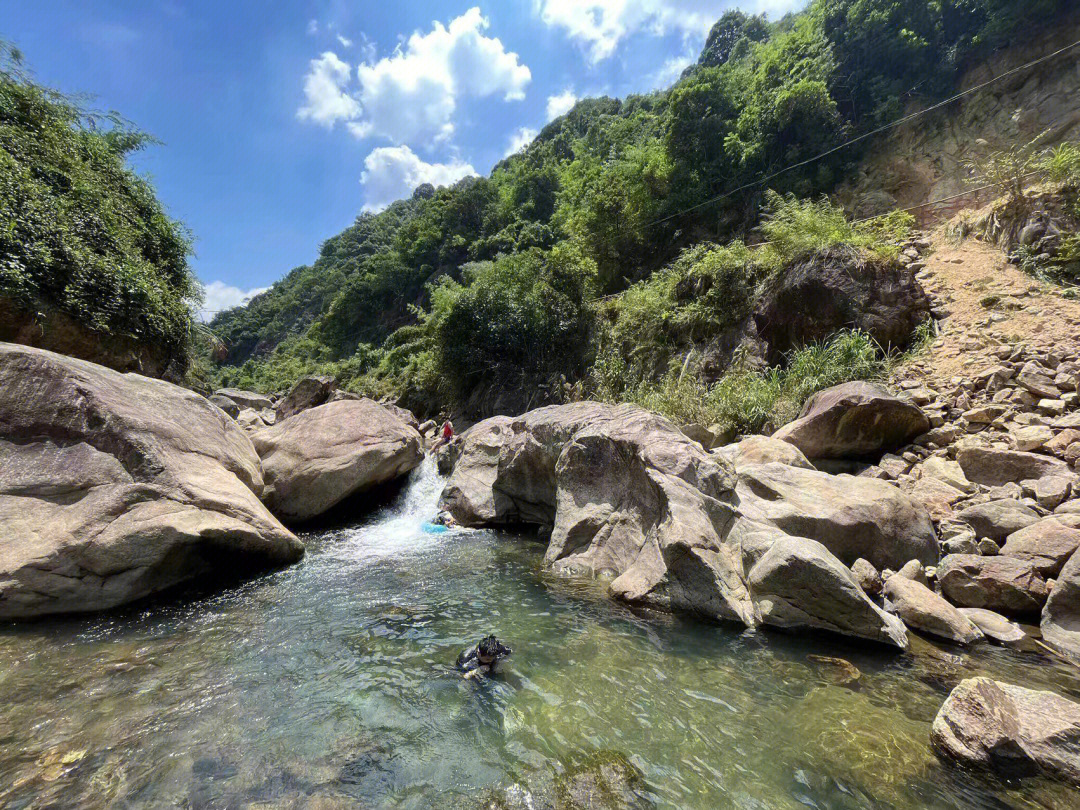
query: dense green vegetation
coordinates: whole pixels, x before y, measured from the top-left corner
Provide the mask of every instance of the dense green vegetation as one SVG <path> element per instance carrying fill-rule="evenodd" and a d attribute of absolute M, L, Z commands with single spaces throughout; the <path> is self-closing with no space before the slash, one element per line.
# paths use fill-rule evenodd
<path fill-rule="evenodd" d="M 37 318 L 51 311 L 63 312 L 80 326 L 101 334 L 124 337 L 151 348 L 172 365 L 172 374 L 182 374 L 186 366 L 192 326 L 191 306 L 201 292 L 187 265 L 190 243 L 184 228 L 168 217 L 150 185 L 127 166 L 126 157 L 150 142 L 148 136 L 132 129 L 117 117 L 95 115 L 75 101 L 36 83 L 21 69 L 19 53 L 6 47 L 0 70 L 0 299 Z"/>
<path fill-rule="evenodd" d="M 325 245 L 315 266 L 298 269 L 244 308 L 223 313 L 211 324 L 230 350 L 222 365 L 211 372 L 218 382 L 268 390 L 284 388 L 305 371 L 332 373 L 351 389 L 396 396 L 422 411 L 454 403 L 482 411 L 486 396 L 518 391 L 502 407 L 525 407 L 544 391 L 544 397 L 593 396 L 644 401 L 674 414 L 675 389 L 699 391 L 692 401 L 711 410 L 698 416 L 748 427 L 774 418 L 814 387 L 803 382 L 873 373 L 860 336 L 848 336 L 789 358 L 788 371 L 748 372 L 759 376 L 705 385 L 694 353 L 745 317 L 762 282 L 787 263 L 838 243 L 887 258 L 908 223 L 896 217 L 855 227 L 821 196 L 832 191 L 860 154 L 853 148 L 810 160 L 849 138 L 895 118 L 907 102 L 929 102 L 952 90 L 962 65 L 1017 37 L 1030 38 L 1035 25 L 1050 25 L 1070 4 L 1063 0 L 1037 0 L 1038 17 L 1014 0 L 813 0 L 806 12 L 774 22 L 730 11 L 711 30 L 700 58 L 671 89 L 643 96 L 586 99 L 543 129 L 533 143 L 496 166 L 491 175 L 437 190 L 428 187 L 379 214 L 367 215 Z M 784 376 L 820 362 L 834 371 Z M 760 398 L 759 405 L 725 405 L 742 396 Z"/>

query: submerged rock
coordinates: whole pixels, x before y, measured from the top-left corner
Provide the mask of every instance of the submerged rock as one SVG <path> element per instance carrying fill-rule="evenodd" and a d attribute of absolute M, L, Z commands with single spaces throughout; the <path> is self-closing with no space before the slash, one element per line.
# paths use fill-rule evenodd
<path fill-rule="evenodd" d="M 423 458 L 422 441 L 419 433 L 396 414 L 368 399 L 335 401 L 303 411 L 253 435 L 254 446 L 262 460 L 266 486 L 263 498 L 271 510 L 289 520 L 300 521 L 321 515 L 348 497 L 393 480 L 415 468 Z"/>
<path fill-rule="evenodd" d="M 0 343 L 0 523 L 6 531 L 0 547 L 0 619 L 17 619 L 55 613 L 93 611 L 113 607 L 186 582 L 225 572 L 238 573 L 294 562 L 303 555 L 303 545 L 262 506 L 263 477 L 257 454 L 241 428 L 208 400 L 178 386 L 28 347 Z"/>
<path fill-rule="evenodd" d="M 929 420 L 917 405 L 892 395 L 882 387 L 867 382 L 848 382 L 817 392 L 805 404 L 799 418 L 775 432 L 772 437 L 793 444 L 809 459 L 830 458 L 856 458 L 881 454 L 898 448 L 930 429 Z"/>
<path fill-rule="evenodd" d="M 1050 692 L 1032 690 L 982 677 L 964 680 L 952 691 L 933 722 L 930 739 L 935 750 L 945 757 L 973 766 L 987 768 L 1007 777 L 1021 777 L 1041 774 L 1080 785 L 1080 705 Z"/>
<path fill-rule="evenodd" d="M 900 622 L 875 606 L 860 589 L 848 568 L 818 541 L 786 532 L 745 513 L 732 468 L 721 458 L 709 454 L 661 416 L 635 407 L 584 402 L 538 409 L 516 419 L 497 417 L 477 424 L 463 435 L 462 453 L 443 494 L 442 506 L 461 524 L 470 526 L 530 524 L 553 527 L 544 561 L 555 570 L 610 575 L 610 592 L 624 600 L 686 610 L 751 626 L 817 627 L 905 647 L 907 636 Z M 793 469 L 774 463 L 753 470 Z"/>

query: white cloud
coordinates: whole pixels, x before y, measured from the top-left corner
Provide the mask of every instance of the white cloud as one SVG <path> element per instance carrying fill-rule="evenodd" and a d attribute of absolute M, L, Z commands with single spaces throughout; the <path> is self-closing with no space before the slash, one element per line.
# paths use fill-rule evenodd
<path fill-rule="evenodd" d="M 317 19 L 313 19 L 309 20 L 307 27 L 307 31 L 308 35 L 314 35 L 318 33 L 319 28 Z"/>
<path fill-rule="evenodd" d="M 340 34 L 336 34 L 336 38 L 343 48 L 350 48 L 353 44 L 352 40 L 349 39 Z"/>
<path fill-rule="evenodd" d="M 377 135 L 399 144 L 421 141 L 445 141 L 454 131 L 453 117 L 459 98 L 499 95 L 506 101 L 523 99 L 532 74 L 515 53 L 507 51 L 499 39 L 482 34 L 489 24 L 478 8 L 472 8 L 446 25 L 436 21 L 428 33 L 414 32 L 387 57 L 376 61 L 372 56 L 359 65 L 356 72 L 359 85 L 352 89 L 334 66 L 323 65 L 326 55 L 313 62 L 304 86 L 308 101 L 301 109 L 301 116 L 329 126 L 339 119 L 346 122 L 351 133 L 358 137 Z"/>
<path fill-rule="evenodd" d="M 365 169 L 360 178 L 365 190 L 365 202 L 363 207 L 365 211 L 379 211 L 395 200 L 409 195 L 421 183 L 430 183 L 436 186 L 451 185 L 464 177 L 478 174 L 472 166 L 455 158 L 448 163 L 427 163 L 413 153 L 407 145 L 392 147 L 380 147 L 373 150 L 365 159 Z"/>
<path fill-rule="evenodd" d="M 535 129 L 524 127 L 520 127 L 517 131 L 512 134 L 510 140 L 507 150 L 504 157 L 508 157 L 519 152 L 534 140 L 539 132 Z"/>
<path fill-rule="evenodd" d="M 647 31 L 660 35 L 673 31 L 688 35 L 702 35 L 727 10 L 737 7 L 748 13 L 769 12 L 772 16 L 805 7 L 807 0 L 746 0 L 740 3 L 733 0 L 533 0 L 536 11 L 547 25 L 564 29 L 570 37 L 579 41 L 587 48 L 590 60 L 595 63 L 611 56 L 622 39 L 639 31 Z"/>
<path fill-rule="evenodd" d="M 196 314 L 197 319 L 203 322 L 209 322 L 218 312 L 242 305 L 258 294 L 266 291 L 268 287 L 261 287 L 244 290 L 219 280 L 216 280 L 204 285 L 205 298 L 203 306 Z"/>
<path fill-rule="evenodd" d="M 309 71 L 304 81 L 304 93 L 306 102 L 298 111 L 297 115 L 302 120 L 309 120 L 327 127 L 332 127 L 337 120 L 354 118 L 360 114 L 360 104 L 344 90 L 349 81 L 351 70 L 350 65 L 340 59 L 333 52 L 327 51 L 318 58 L 311 60 Z"/>
<path fill-rule="evenodd" d="M 665 89 L 677 81 L 687 66 L 696 61 L 696 55 L 684 54 L 668 58 L 659 69 L 653 72 L 649 78 L 649 87 L 657 89 Z"/>
<path fill-rule="evenodd" d="M 567 89 L 562 92 L 548 97 L 546 110 L 549 121 L 568 112 L 574 105 L 578 99 L 575 93 L 571 89 Z"/>

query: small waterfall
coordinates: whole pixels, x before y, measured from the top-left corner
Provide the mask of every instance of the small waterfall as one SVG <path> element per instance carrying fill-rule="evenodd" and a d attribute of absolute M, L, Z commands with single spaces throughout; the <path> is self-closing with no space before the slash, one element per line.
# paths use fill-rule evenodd
<path fill-rule="evenodd" d="M 335 557 L 352 560 L 360 560 L 414 553 L 441 542 L 447 536 L 424 532 L 424 526 L 436 517 L 439 499 L 445 484 L 445 478 L 439 474 L 434 456 L 428 453 L 417 468 L 412 471 L 403 489 L 394 502 L 376 512 L 362 525 L 344 532 L 341 541 L 331 553 Z"/>

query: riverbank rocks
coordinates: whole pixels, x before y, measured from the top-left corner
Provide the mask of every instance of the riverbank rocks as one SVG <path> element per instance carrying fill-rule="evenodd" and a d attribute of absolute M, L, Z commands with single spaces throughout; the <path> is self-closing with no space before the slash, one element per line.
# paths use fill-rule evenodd
<path fill-rule="evenodd" d="M 879 386 L 864 382 L 848 382 L 815 393 L 805 404 L 799 418 L 775 432 L 772 437 L 793 444 L 810 460 L 821 458 L 855 458 L 879 455 L 897 448 L 930 429 L 929 420 L 917 405 L 894 396 Z"/>
<path fill-rule="evenodd" d="M 981 630 L 986 637 L 1002 643 L 1015 643 L 1023 640 L 1027 636 L 1018 624 L 995 612 L 980 608 L 957 608 L 961 613 Z"/>
<path fill-rule="evenodd" d="M 938 561 L 937 539 L 927 511 L 893 485 L 875 479 L 826 473 L 773 463 L 743 468 L 739 472 L 737 491 L 743 513 L 752 519 L 773 525 L 787 533 L 819 541 L 848 566 L 861 557 L 879 569 L 898 569 L 913 559 L 929 565 Z"/>
<path fill-rule="evenodd" d="M 1003 541 L 1012 534 L 1036 523 L 1041 519 L 1039 513 L 1027 505 L 1019 501 L 1007 498 L 988 501 L 962 509 L 957 515 L 960 520 L 973 528 L 979 537 L 987 537 L 996 541 Z"/>
<path fill-rule="evenodd" d="M 1010 535 L 1001 549 L 1001 554 L 1029 561 L 1040 574 L 1048 578 L 1056 577 L 1068 560 L 1080 545 L 1080 519 L 1047 517 Z"/>
<path fill-rule="evenodd" d="M 254 392 L 232 388 L 223 388 L 214 391 L 214 396 L 223 397 L 232 401 L 241 409 L 250 408 L 256 411 L 271 410 L 275 407 L 272 399 L 268 396 Z"/>
<path fill-rule="evenodd" d="M 1030 562 L 1003 556 L 986 557 L 967 554 L 951 554 L 943 558 L 937 569 L 937 578 L 943 595 L 957 606 L 984 608 L 1009 614 L 1039 614 L 1049 594 L 1047 583 Z"/>
<path fill-rule="evenodd" d="M 303 411 L 326 403 L 334 392 L 336 388 L 335 380 L 328 376 L 311 376 L 302 378 L 296 382 L 290 391 L 277 403 L 276 410 L 277 420 L 284 420 Z"/>
<path fill-rule="evenodd" d="M 265 483 L 264 500 L 273 512 L 290 521 L 302 521 L 321 515 L 349 497 L 393 480 L 415 468 L 423 458 L 422 440 L 417 430 L 407 424 L 396 414 L 369 399 L 336 401 L 302 411 L 272 427 L 257 432 L 251 437 L 263 464 Z"/>
<path fill-rule="evenodd" d="M 1074 553 L 1059 574 L 1042 614 L 1040 628 L 1045 641 L 1072 659 L 1075 663 L 1080 663 L 1080 554 Z"/>
<path fill-rule="evenodd" d="M 986 768 L 1008 778 L 1043 775 L 1080 785 L 1080 705 L 1050 692 L 1032 690 L 982 677 L 964 680 L 952 691 L 933 722 L 930 738 L 934 749 L 943 756 L 970 766 Z"/>
<path fill-rule="evenodd" d="M 803 453 L 791 443 L 765 436 L 753 435 L 740 441 L 717 448 L 713 452 L 727 461 L 737 469 L 741 467 L 776 462 L 806 469 L 814 469 Z"/>
<path fill-rule="evenodd" d="M 815 627 L 904 647 L 908 641 L 902 623 L 877 608 L 857 585 L 849 569 L 821 542 L 781 531 L 776 525 L 747 516 L 736 488 L 736 474 L 724 459 L 709 453 L 661 416 L 632 406 L 580 402 L 537 409 L 517 418 L 497 417 L 479 423 L 463 434 L 461 455 L 444 491 L 441 506 L 465 526 L 532 524 L 551 528 L 545 563 L 556 571 L 589 573 L 610 578 L 610 593 L 619 598 L 756 626 Z M 785 469 L 812 472 L 775 463 L 746 468 L 753 470 Z"/>
<path fill-rule="evenodd" d="M 993 487 L 1051 476 L 1074 477 L 1065 462 L 1047 455 L 988 447 L 971 446 L 962 448 L 957 452 L 957 460 L 967 479 L 975 483 Z"/>
<path fill-rule="evenodd" d="M 259 501 L 264 484 L 258 457 L 247 436 L 229 417 L 203 397 L 175 385 L 24 346 L 0 344 L 0 524 L 5 528 L 0 547 L 0 620 L 111 608 L 181 584 L 227 573 L 232 575 L 290 563 L 302 557 L 304 547 Z"/>
<path fill-rule="evenodd" d="M 921 582 L 896 574 L 889 578 L 884 585 L 884 594 L 891 604 L 896 614 L 909 627 L 963 645 L 983 639 L 983 632 L 956 608 Z"/>

